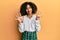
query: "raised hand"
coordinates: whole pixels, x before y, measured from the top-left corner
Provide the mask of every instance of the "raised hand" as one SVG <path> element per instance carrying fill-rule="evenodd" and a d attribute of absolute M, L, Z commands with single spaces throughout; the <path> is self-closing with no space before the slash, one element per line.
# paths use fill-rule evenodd
<path fill-rule="evenodd" d="M 22 17 L 20 13 L 17 13 L 16 16 L 16 20 L 20 22 L 21 24 L 23 21 L 23 15 Z"/>
<path fill-rule="evenodd" d="M 36 13 L 36 20 L 39 20 L 40 18 L 40 12 L 38 10 Z"/>

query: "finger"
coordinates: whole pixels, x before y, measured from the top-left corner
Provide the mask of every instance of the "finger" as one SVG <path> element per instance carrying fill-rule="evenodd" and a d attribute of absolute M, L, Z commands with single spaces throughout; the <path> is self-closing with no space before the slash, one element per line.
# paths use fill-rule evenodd
<path fill-rule="evenodd" d="M 16 17 L 19 17 L 18 13 L 17 12 Z"/>
<path fill-rule="evenodd" d="M 21 13 L 18 13 L 19 16 L 21 16 Z"/>
<path fill-rule="evenodd" d="M 15 20 L 18 20 L 16 17 Z"/>
<path fill-rule="evenodd" d="M 17 18 L 19 16 L 16 15 L 15 17 Z"/>
<path fill-rule="evenodd" d="M 19 16 L 21 16 L 20 10 L 18 13 L 19 13 Z"/>
<path fill-rule="evenodd" d="M 40 13 L 41 12 L 37 11 L 37 15 L 40 15 Z"/>
<path fill-rule="evenodd" d="M 20 17 L 20 14 L 18 13 L 17 12 L 16 17 Z"/>
<path fill-rule="evenodd" d="M 21 14 L 22 13 L 18 12 L 18 15 L 21 16 Z"/>
<path fill-rule="evenodd" d="M 17 15 L 18 16 L 20 16 L 18 12 Z"/>

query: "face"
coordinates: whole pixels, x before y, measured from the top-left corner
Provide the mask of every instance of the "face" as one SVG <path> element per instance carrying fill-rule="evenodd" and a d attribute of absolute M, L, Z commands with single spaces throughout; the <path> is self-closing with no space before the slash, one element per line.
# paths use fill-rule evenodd
<path fill-rule="evenodd" d="M 32 9 L 30 5 L 27 5 L 26 11 L 28 14 L 32 14 Z"/>

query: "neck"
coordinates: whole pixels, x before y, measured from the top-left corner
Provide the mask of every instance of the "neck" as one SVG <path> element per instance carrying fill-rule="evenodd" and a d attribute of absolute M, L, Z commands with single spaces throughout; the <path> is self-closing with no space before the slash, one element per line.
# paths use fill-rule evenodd
<path fill-rule="evenodd" d="M 32 16 L 32 14 L 29 14 L 28 17 L 31 18 Z"/>

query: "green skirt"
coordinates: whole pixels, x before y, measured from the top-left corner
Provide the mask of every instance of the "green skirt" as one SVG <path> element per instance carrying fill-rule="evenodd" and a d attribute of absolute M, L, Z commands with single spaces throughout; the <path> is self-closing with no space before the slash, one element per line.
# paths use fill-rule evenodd
<path fill-rule="evenodd" d="M 36 31 L 32 32 L 31 32 L 26 31 L 22 33 L 22 40 L 37 40 L 37 36 Z"/>

